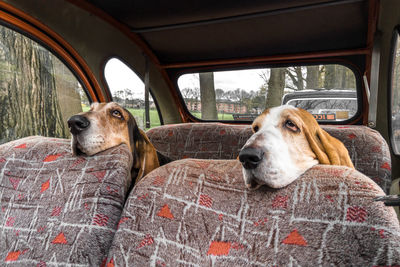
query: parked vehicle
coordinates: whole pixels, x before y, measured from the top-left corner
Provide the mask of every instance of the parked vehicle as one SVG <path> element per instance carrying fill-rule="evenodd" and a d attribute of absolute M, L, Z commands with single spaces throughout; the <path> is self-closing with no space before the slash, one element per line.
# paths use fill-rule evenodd
<path fill-rule="evenodd" d="M 354 117 L 357 111 L 357 92 L 354 90 L 337 90 L 333 89 L 331 90 L 309 90 L 285 94 L 282 100 L 282 104 L 286 104 L 302 108 L 310 112 L 319 121 L 342 121 Z"/>
<path fill-rule="evenodd" d="M 0 263 L 12 266 L 364 266 L 400 266 L 400 232 L 398 208 L 385 206 L 379 198 L 391 194 L 396 203 L 399 192 L 400 165 L 400 0 L 206 1 L 152 1 L 54 0 L 50 1 L 0 0 Z M 251 122 L 265 109 L 283 104 L 304 108 L 314 115 L 323 129 L 345 145 L 355 168 L 318 164 L 288 186 L 280 189 L 264 187 L 251 191 L 244 186 L 242 167 L 237 159 L 240 150 L 253 133 Z M 151 172 L 135 186 L 131 176 L 139 168 L 138 153 L 133 153 L 123 144 L 90 157 L 72 155 L 68 119 L 72 115 L 90 110 L 91 103 L 116 101 L 131 112 L 156 148 L 174 161 Z M 315 146 L 323 146 L 321 140 L 316 139 Z"/>

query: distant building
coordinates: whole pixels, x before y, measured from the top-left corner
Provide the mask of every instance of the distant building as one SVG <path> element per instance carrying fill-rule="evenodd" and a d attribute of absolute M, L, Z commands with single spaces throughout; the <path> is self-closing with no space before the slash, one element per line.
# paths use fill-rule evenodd
<path fill-rule="evenodd" d="M 217 100 L 216 106 L 217 108 L 217 112 L 220 113 L 247 113 L 247 106 L 243 104 L 241 104 L 227 100 Z M 197 100 L 192 100 L 188 99 L 190 100 L 186 100 L 186 104 L 189 111 L 201 111 L 201 102 Z"/>

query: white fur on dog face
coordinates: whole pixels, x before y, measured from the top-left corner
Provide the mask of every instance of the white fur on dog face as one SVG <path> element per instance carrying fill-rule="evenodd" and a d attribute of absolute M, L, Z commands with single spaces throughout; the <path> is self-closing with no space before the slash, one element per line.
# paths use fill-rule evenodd
<path fill-rule="evenodd" d="M 304 135 L 292 132 L 284 127 L 285 121 L 295 113 L 297 109 L 291 106 L 282 106 L 273 108 L 264 114 L 260 115 L 256 120 L 258 129 L 245 144 L 243 148 L 252 147 L 260 149 L 265 153 L 261 163 L 254 169 L 243 169 L 244 180 L 247 187 L 253 189 L 257 189 L 260 185 L 265 184 L 273 188 L 280 188 L 289 184 L 299 177 L 304 171 L 318 163 L 314 158 L 313 153 L 309 153 L 310 149 L 307 141 Z M 255 188 L 254 184 L 259 184 Z"/>
<path fill-rule="evenodd" d="M 92 120 L 91 125 L 89 129 L 83 133 L 78 135 L 75 137 L 76 141 L 77 148 L 87 155 L 91 156 L 103 150 L 105 149 L 103 149 L 105 142 L 105 134 L 103 130 L 99 126 L 97 122 L 98 121 Z"/>
<path fill-rule="evenodd" d="M 90 124 L 89 128 L 78 134 L 72 136 L 72 146 L 73 154 L 77 155 L 77 149 L 89 156 L 93 155 L 99 152 L 118 145 L 124 143 L 128 145 L 130 150 L 129 135 L 127 121 L 129 119 L 129 115 L 118 104 L 112 102 L 108 103 L 92 103 L 90 111 L 78 114 L 86 117 L 89 120 Z M 112 112 L 113 110 L 117 110 L 122 114 L 123 118 L 121 119 L 113 117 Z"/>

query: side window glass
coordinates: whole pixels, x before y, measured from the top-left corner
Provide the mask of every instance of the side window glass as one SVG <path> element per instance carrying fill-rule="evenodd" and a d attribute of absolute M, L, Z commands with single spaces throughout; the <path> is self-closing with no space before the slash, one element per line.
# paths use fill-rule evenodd
<path fill-rule="evenodd" d="M 358 110 L 357 88 L 356 78 L 353 71 L 345 66 L 334 64 L 318 65 L 290 66 L 282 68 L 247 69 L 230 71 L 222 71 L 185 74 L 179 77 L 178 84 L 182 96 L 189 111 L 194 116 L 204 120 L 218 120 L 251 121 L 265 109 L 283 104 L 287 104 L 305 109 L 311 113 L 319 121 L 344 121 L 353 118 Z"/>
<path fill-rule="evenodd" d="M 396 155 L 400 155 L 400 39 L 400 31 L 398 27 L 395 37 L 393 51 L 392 77 L 391 82 L 391 105 L 390 103 L 391 111 L 391 135 L 393 150 Z"/>
<path fill-rule="evenodd" d="M 0 25 L 0 144 L 23 137 L 35 135 L 64 138 L 69 138 L 70 134 L 67 125 L 68 118 L 74 114 L 81 112 L 89 103 L 88 99 L 79 82 L 66 66 L 48 50 L 36 42 L 13 30 Z"/>
<path fill-rule="evenodd" d="M 133 70 L 120 60 L 116 58 L 112 58 L 106 63 L 104 72 L 106 80 L 112 95 L 114 103 L 116 102 L 131 112 L 140 128 L 145 129 L 145 113 L 144 90 L 144 83 Z M 160 119 L 156 105 L 150 93 L 150 128 L 162 125 L 160 124 Z"/>

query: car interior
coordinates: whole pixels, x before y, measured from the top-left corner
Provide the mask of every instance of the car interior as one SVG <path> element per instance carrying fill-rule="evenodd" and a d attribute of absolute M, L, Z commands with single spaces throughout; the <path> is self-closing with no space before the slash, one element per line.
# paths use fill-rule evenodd
<path fill-rule="evenodd" d="M 212 1 L 34 0 L 0 0 L 0 263 L 9 266 L 357 266 L 400 266 L 400 0 L 328 0 Z M 347 149 L 355 169 L 336 165 L 318 164 L 304 172 L 297 180 L 282 188 L 273 188 L 265 185 L 250 191 L 244 184 L 244 170 L 238 155 L 256 131 L 252 123 L 263 111 L 281 105 L 301 108 L 312 114 L 322 129 L 342 142 Z M 72 153 L 69 119 L 75 114 L 94 113 L 92 104 L 98 102 L 115 102 L 132 114 L 138 127 L 144 131 L 156 150 L 173 161 L 156 168 L 135 183 L 137 160 L 142 155 L 138 144 L 122 143 L 90 156 Z M 120 111 L 116 116 L 123 121 Z"/>

